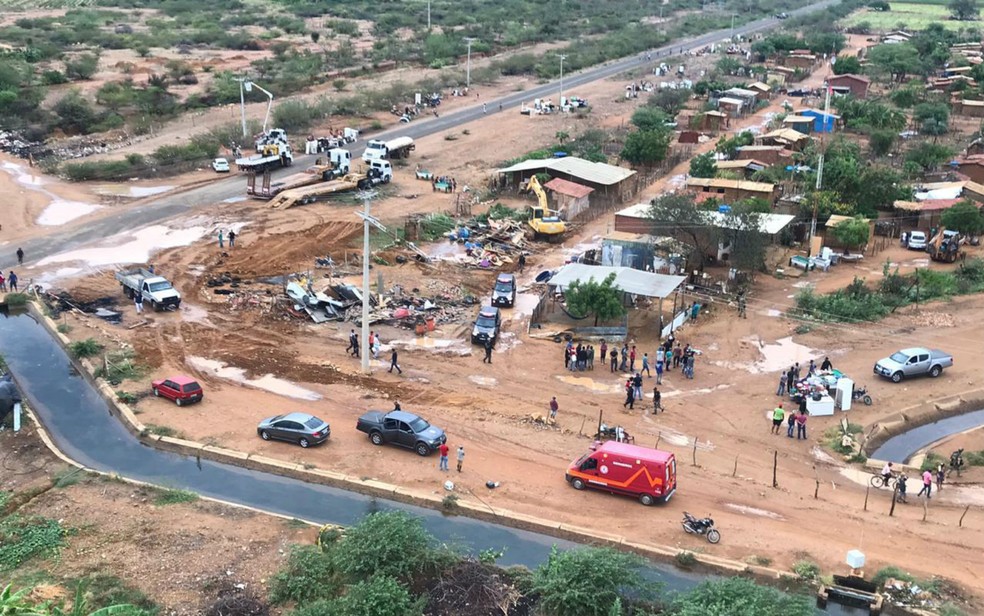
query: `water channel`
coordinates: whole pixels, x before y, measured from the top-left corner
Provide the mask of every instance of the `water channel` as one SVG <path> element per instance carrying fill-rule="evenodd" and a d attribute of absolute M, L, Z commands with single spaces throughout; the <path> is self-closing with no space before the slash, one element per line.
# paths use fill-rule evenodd
<path fill-rule="evenodd" d="M 95 470 L 117 473 L 125 477 L 168 487 L 189 490 L 207 496 L 313 522 L 353 525 L 368 513 L 381 510 L 402 510 L 420 518 L 427 530 L 439 540 L 454 543 L 474 551 L 490 548 L 505 550 L 500 564 L 535 567 L 546 561 L 552 547 L 571 549 L 578 544 L 544 535 L 461 516 L 446 516 L 433 510 L 207 460 L 198 460 L 143 445 L 111 414 L 104 400 L 73 366 L 64 350 L 32 315 L 0 312 L 0 350 L 25 398 L 29 402 L 58 447 L 71 458 Z M 664 583 L 669 591 L 684 591 L 713 576 L 690 574 L 666 565 L 650 563 L 650 576 Z M 862 611 L 830 605 L 825 613 L 837 615 L 862 614 Z M 652 514 L 663 515 L 657 506 Z M 636 506 L 627 500 L 624 506 Z M 624 505 L 613 500 L 613 506 Z"/>
<path fill-rule="evenodd" d="M 984 409 L 950 417 L 917 427 L 890 438 L 869 455 L 873 459 L 896 463 L 905 463 L 914 455 L 929 446 L 949 436 L 956 434 L 984 425 Z"/>

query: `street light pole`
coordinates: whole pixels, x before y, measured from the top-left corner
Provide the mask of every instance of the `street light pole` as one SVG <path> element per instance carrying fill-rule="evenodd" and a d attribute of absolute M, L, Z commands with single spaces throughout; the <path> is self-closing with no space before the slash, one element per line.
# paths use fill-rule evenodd
<path fill-rule="evenodd" d="M 362 195 L 364 210 L 362 216 L 364 223 L 363 252 L 362 308 L 360 344 L 361 369 L 364 374 L 370 374 L 369 358 L 371 352 L 369 348 L 369 317 L 370 295 L 369 268 L 370 253 L 369 244 L 370 212 L 371 199 L 376 195 L 370 191 L 364 191 Z"/>
<path fill-rule="evenodd" d="M 560 64 L 560 99 L 558 102 L 563 110 L 563 63 L 567 56 L 563 54 L 559 54 Z"/>
<path fill-rule="evenodd" d="M 470 67 L 471 49 L 472 43 L 477 39 L 470 37 L 466 37 L 465 40 L 467 44 L 467 54 L 466 77 L 466 89 L 470 88 Z"/>

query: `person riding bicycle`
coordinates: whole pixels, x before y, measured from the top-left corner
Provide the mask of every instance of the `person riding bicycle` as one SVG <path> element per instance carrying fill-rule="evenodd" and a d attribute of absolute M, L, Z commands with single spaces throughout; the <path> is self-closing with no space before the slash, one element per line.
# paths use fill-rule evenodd
<path fill-rule="evenodd" d="M 883 484 L 887 486 L 890 482 L 893 476 L 893 462 L 888 462 L 882 467 L 881 475 L 883 480 Z"/>

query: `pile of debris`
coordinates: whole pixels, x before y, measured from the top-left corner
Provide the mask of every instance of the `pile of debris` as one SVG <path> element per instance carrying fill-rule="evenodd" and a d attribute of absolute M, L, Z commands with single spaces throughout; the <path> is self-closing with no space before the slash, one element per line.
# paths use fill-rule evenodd
<path fill-rule="evenodd" d="M 455 259 L 459 264 L 482 269 L 499 268 L 513 263 L 520 253 L 528 251 L 529 247 L 526 235 L 526 226 L 522 223 L 511 219 L 491 220 L 486 224 L 474 224 L 461 226 L 445 235 L 452 242 L 462 244 L 464 248 L 464 255 L 459 255 Z"/>
<path fill-rule="evenodd" d="M 881 595 L 892 605 L 928 609 L 938 609 L 943 602 L 939 592 L 933 588 L 935 580 L 926 585 L 931 588 L 923 588 L 915 581 L 900 579 L 890 578 L 885 581 Z"/>

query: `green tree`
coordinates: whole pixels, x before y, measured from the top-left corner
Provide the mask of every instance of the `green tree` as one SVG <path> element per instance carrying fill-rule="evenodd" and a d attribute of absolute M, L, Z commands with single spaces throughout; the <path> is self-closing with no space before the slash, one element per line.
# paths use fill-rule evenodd
<path fill-rule="evenodd" d="M 950 10 L 953 17 L 958 20 L 967 21 L 976 20 L 980 12 L 976 0 L 950 0 L 947 6 Z"/>
<path fill-rule="evenodd" d="M 860 177 L 857 190 L 848 201 L 855 204 L 857 212 L 871 216 L 876 214 L 875 210 L 891 210 L 896 200 L 911 198 L 912 194 L 911 186 L 905 183 L 900 174 L 890 167 L 881 165 L 874 165 L 864 169 Z"/>
<path fill-rule="evenodd" d="M 630 133 L 626 140 L 621 153 L 621 157 L 633 164 L 651 166 L 664 160 L 669 149 L 671 135 L 669 131 L 664 128 L 659 130 L 641 130 Z"/>
<path fill-rule="evenodd" d="M 861 65 L 859 59 L 855 56 L 837 56 L 833 69 L 834 73 L 838 75 L 849 74 L 857 74 L 861 72 Z"/>
<path fill-rule="evenodd" d="M 754 143 L 754 134 L 748 131 L 743 131 L 729 138 L 725 137 L 720 138 L 716 147 L 716 151 L 723 154 L 729 159 L 733 159 L 737 156 L 738 148 L 750 145 Z"/>
<path fill-rule="evenodd" d="M 870 233 L 870 226 L 868 220 L 863 217 L 859 216 L 854 218 L 842 221 L 835 225 L 832 229 L 833 236 L 844 246 L 856 249 L 868 242 Z"/>
<path fill-rule="evenodd" d="M 272 577 L 270 588 L 270 601 L 275 604 L 294 602 L 299 604 L 308 603 L 322 599 L 330 599 L 338 592 L 339 586 L 335 575 L 336 569 L 329 554 L 315 546 L 307 545 L 305 546 L 293 546 L 288 555 L 286 565 Z"/>
<path fill-rule="evenodd" d="M 646 103 L 647 106 L 656 108 L 662 110 L 671 117 L 675 117 L 680 111 L 691 97 L 693 93 L 691 89 L 683 89 L 661 88 L 650 95 Z"/>
<path fill-rule="evenodd" d="M 532 590 L 539 598 L 539 611 L 545 616 L 610 616 L 614 605 L 621 600 L 622 594 L 629 594 L 637 601 L 655 597 L 657 589 L 655 584 L 646 580 L 642 573 L 645 563 L 640 557 L 608 548 L 579 548 L 561 552 L 554 547 L 547 562 L 535 571 Z"/>
<path fill-rule="evenodd" d="M 656 107 L 643 106 L 638 108 L 633 114 L 630 121 L 635 126 L 642 131 L 648 131 L 665 130 L 667 122 L 672 121 L 665 111 Z"/>
<path fill-rule="evenodd" d="M 946 103 L 940 102 L 924 102 L 916 105 L 913 110 L 913 116 L 916 121 L 920 123 L 924 122 L 929 119 L 932 119 L 945 124 L 949 119 L 949 108 Z"/>
<path fill-rule="evenodd" d="M 955 204 L 948 209 L 943 211 L 941 215 L 941 223 L 945 228 L 955 230 L 965 235 L 970 235 L 974 236 L 979 235 L 984 231 L 984 218 L 978 205 L 969 200 L 964 200 Z"/>
<path fill-rule="evenodd" d="M 911 43 L 901 43 L 897 44 L 882 44 L 871 48 L 868 54 L 868 61 L 872 66 L 889 74 L 894 81 L 901 83 L 908 74 L 920 72 L 923 66 L 918 50 Z"/>
<path fill-rule="evenodd" d="M 399 511 L 376 512 L 367 516 L 357 525 L 346 532 L 333 549 L 334 561 L 338 571 L 353 581 L 367 579 L 372 576 L 388 576 L 404 582 L 444 562 L 446 554 L 435 549 L 433 537 L 424 529 L 421 519 Z"/>
<path fill-rule="evenodd" d="M 906 154 L 906 161 L 916 163 L 925 171 L 929 171 L 935 169 L 952 156 L 952 150 L 945 146 L 934 143 L 923 141 L 912 147 Z"/>
<path fill-rule="evenodd" d="M 559 144 L 563 145 L 566 141 L 570 139 L 570 134 L 564 131 L 557 131 L 555 134 L 555 138 L 557 139 Z"/>
<path fill-rule="evenodd" d="M 897 135 L 896 131 L 879 129 L 871 131 L 869 135 L 869 144 L 872 154 L 878 157 L 887 155 L 892 149 L 897 139 Z"/>
<path fill-rule="evenodd" d="M 565 289 L 564 294 L 568 310 L 573 314 L 587 316 L 594 315 L 594 326 L 598 325 L 600 321 L 610 321 L 625 314 L 622 298 L 623 292 L 614 285 L 616 274 L 612 273 L 602 281 L 598 282 L 592 277 L 585 281 L 575 280 Z"/>
<path fill-rule="evenodd" d="M 691 158 L 689 175 L 696 178 L 714 178 L 716 171 L 716 161 L 713 152 L 708 152 Z"/>
<path fill-rule="evenodd" d="M 790 596 L 768 587 L 760 586 L 749 580 L 740 578 L 704 582 L 691 591 L 682 595 L 675 600 L 668 612 L 669 616 L 810 616 L 815 612 L 809 598 L 805 596 Z"/>
<path fill-rule="evenodd" d="M 91 53 L 86 53 L 65 61 L 65 72 L 66 76 L 73 80 L 88 80 L 92 78 L 98 70 L 99 57 Z"/>
<path fill-rule="evenodd" d="M 817 191 L 809 194 L 801 203 L 801 212 L 806 217 L 811 217 L 815 214 L 818 222 L 824 222 L 833 214 L 852 216 L 855 214 L 853 206 L 847 203 L 843 203 L 837 193 L 830 191 Z"/>
<path fill-rule="evenodd" d="M 758 204 L 754 202 L 740 202 L 732 205 L 730 210 L 725 215 L 717 234 L 721 241 L 730 244 L 730 254 L 729 261 L 732 266 L 738 270 L 751 273 L 764 270 L 765 264 L 765 257 L 768 244 L 767 238 L 761 231 L 761 214 L 758 210 Z"/>
<path fill-rule="evenodd" d="M 333 602 L 331 616 L 421 616 L 425 600 L 414 600 L 406 588 L 393 578 L 382 575 L 373 575 L 367 579 L 350 586 L 344 595 Z"/>
<path fill-rule="evenodd" d="M 652 200 L 648 215 L 652 225 L 653 235 L 674 237 L 686 243 L 690 249 L 689 262 L 696 267 L 703 265 L 707 255 L 716 250 L 718 239 L 717 229 L 709 224 L 706 213 L 696 203 L 692 193 L 682 192 L 680 193 L 666 193 Z"/>
<path fill-rule="evenodd" d="M 93 131 L 93 127 L 98 121 L 98 116 L 86 98 L 84 98 L 78 90 L 73 90 L 64 96 L 54 105 L 53 109 L 60 119 L 57 125 L 68 133 L 74 133 L 87 134 Z"/>

